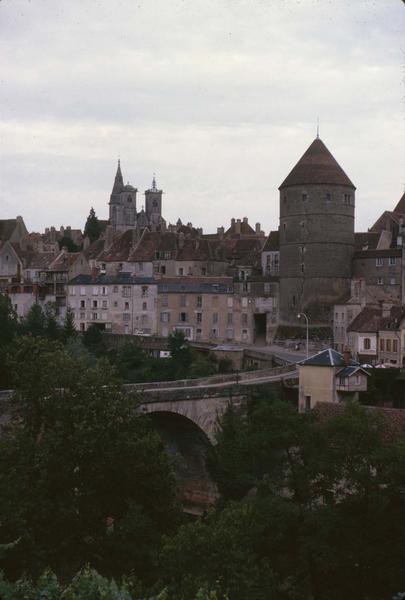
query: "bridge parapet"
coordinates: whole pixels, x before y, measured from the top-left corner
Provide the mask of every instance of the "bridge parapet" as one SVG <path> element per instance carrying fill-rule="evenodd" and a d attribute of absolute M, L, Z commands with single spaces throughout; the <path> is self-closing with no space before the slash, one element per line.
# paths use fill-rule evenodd
<path fill-rule="evenodd" d="M 201 378 L 166 381 L 159 381 L 130 384 L 126 384 L 125 388 L 129 390 L 142 392 L 155 389 L 186 388 L 203 387 L 227 384 L 242 384 L 249 381 L 291 373 L 296 371 L 296 365 L 287 365 L 287 366 L 263 369 L 252 371 L 240 372 L 229 374 L 218 375 Z"/>

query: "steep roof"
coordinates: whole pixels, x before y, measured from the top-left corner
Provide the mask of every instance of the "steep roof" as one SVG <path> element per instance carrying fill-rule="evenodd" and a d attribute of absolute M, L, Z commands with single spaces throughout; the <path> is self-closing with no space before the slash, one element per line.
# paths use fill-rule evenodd
<path fill-rule="evenodd" d="M 262 251 L 278 251 L 280 247 L 279 238 L 279 232 L 280 231 L 276 230 L 270 232 L 268 237 L 267 238 Z"/>
<path fill-rule="evenodd" d="M 17 219 L 1 219 L 0 222 L 0 241 L 4 242 L 8 240 L 11 236 L 15 229 L 17 225 Z"/>
<path fill-rule="evenodd" d="M 366 232 L 355 232 L 355 249 L 360 251 L 364 251 L 374 249 L 376 249 L 379 241 L 380 233 L 378 232 L 373 232 L 370 231 Z"/>
<path fill-rule="evenodd" d="M 395 213 L 399 213 L 404 214 L 405 212 L 405 192 L 404 192 L 401 198 L 395 207 L 393 211 Z"/>
<path fill-rule="evenodd" d="M 372 307 L 365 307 L 355 318 L 350 324 L 346 331 L 350 332 L 351 331 L 363 333 L 378 332 L 381 318 L 381 309 Z"/>
<path fill-rule="evenodd" d="M 317 137 L 303 155 L 280 186 L 279 189 L 290 186 L 299 185 L 319 184 L 342 185 L 351 187 L 355 189 L 354 185 L 322 141 Z"/>
<path fill-rule="evenodd" d="M 299 365 L 304 366 L 312 366 L 343 367 L 347 366 L 344 356 L 340 353 L 333 349 L 329 348 L 318 353 L 298 363 Z M 360 364 L 353 360 L 350 360 L 350 366 L 357 366 Z"/>

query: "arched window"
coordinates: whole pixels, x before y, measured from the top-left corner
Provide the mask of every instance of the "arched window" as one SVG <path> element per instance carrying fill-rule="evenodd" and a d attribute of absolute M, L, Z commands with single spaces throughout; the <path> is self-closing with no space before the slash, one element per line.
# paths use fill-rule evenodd
<path fill-rule="evenodd" d="M 129 195 L 127 198 L 127 202 L 130 203 L 132 202 L 132 197 Z"/>

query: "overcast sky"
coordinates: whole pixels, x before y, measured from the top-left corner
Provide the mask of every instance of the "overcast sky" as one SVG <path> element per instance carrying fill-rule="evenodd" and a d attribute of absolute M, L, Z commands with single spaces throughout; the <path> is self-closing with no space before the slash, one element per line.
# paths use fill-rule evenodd
<path fill-rule="evenodd" d="M 405 4 L 399 0 L 0 0 L 0 219 L 22 214 L 29 230 L 42 231 L 48 225 L 82 227 L 92 205 L 100 218 L 107 218 L 109 198 L 119 155 L 125 180 L 138 187 L 138 209 L 142 207 L 144 190 L 150 187 L 153 171 L 164 194 L 163 213 L 167 221 L 187 220 L 209 232 L 229 223 L 231 216 L 261 223 L 266 232 L 278 227 L 278 187 L 314 138 L 319 114 L 320 136 L 357 187 L 356 230 L 366 230 L 384 209 L 392 209 L 404 191 L 404 61 Z"/>

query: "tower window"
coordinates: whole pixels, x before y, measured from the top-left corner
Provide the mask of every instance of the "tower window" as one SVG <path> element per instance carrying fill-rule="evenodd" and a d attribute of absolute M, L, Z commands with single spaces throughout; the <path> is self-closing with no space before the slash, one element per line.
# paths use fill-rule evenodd
<path fill-rule="evenodd" d="M 127 201 L 128 203 L 132 202 L 132 197 L 130 196 L 128 196 Z"/>
<path fill-rule="evenodd" d="M 302 193 L 302 201 L 307 201 L 308 197 L 308 194 L 306 193 Z"/>
<path fill-rule="evenodd" d="M 331 201 L 331 195 L 330 193 L 326 193 L 326 201 L 329 202 Z"/>

